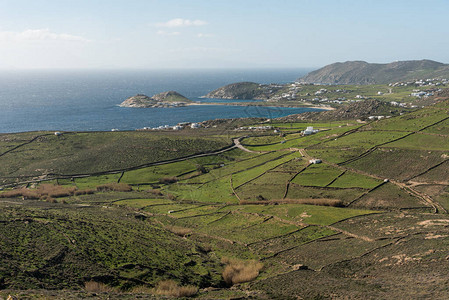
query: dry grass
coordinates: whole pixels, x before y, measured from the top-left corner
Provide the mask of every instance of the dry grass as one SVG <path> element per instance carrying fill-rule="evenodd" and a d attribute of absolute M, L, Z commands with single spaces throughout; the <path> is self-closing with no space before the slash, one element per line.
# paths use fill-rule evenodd
<path fill-rule="evenodd" d="M 95 190 L 91 189 L 86 189 L 82 190 L 76 190 L 74 193 L 75 196 L 81 195 L 85 195 L 94 194 L 95 192 Z"/>
<path fill-rule="evenodd" d="M 226 257 L 222 258 L 222 263 L 226 264 L 222 274 L 223 278 L 228 285 L 231 285 L 239 283 L 248 282 L 254 280 L 258 276 L 260 271 L 263 267 L 262 263 L 255 260 L 246 261 L 237 259 L 232 259 Z"/>
<path fill-rule="evenodd" d="M 100 185 L 95 188 L 97 189 L 95 190 L 104 192 L 109 191 L 124 192 L 128 192 L 132 191 L 132 187 L 130 185 L 123 183 L 108 183 L 106 184 Z"/>
<path fill-rule="evenodd" d="M 159 180 L 159 183 L 164 184 L 170 184 L 175 183 L 179 180 L 178 179 L 177 177 L 164 177 Z"/>
<path fill-rule="evenodd" d="M 85 282 L 85 290 L 89 292 L 101 293 L 105 293 L 118 292 L 118 290 L 117 289 L 106 285 L 106 284 L 98 282 L 92 281 L 88 281 L 90 282 Z"/>
<path fill-rule="evenodd" d="M 36 189 L 32 189 L 22 188 L 4 192 L 0 194 L 0 198 L 10 198 L 23 197 L 24 199 L 35 200 L 39 199 L 43 200 L 47 200 L 53 198 L 67 197 L 75 194 L 76 187 L 67 187 L 58 185 L 46 184 L 42 184 Z"/>
<path fill-rule="evenodd" d="M 242 205 L 265 205 L 269 204 L 273 205 L 274 204 L 302 204 L 322 206 L 343 207 L 344 205 L 343 201 L 338 199 L 337 199 L 318 198 L 320 199 L 284 199 L 280 200 L 262 201 L 248 201 L 244 200 L 240 201 L 241 206 Z"/>
<path fill-rule="evenodd" d="M 192 233 L 192 229 L 184 227 L 176 226 L 171 226 L 172 225 L 164 227 L 171 232 L 179 236 L 184 237 Z"/>
<path fill-rule="evenodd" d="M 194 286 L 190 285 L 186 286 L 179 286 L 175 281 L 171 280 L 163 280 L 165 281 L 160 281 L 153 290 L 152 294 L 156 295 L 160 295 L 176 297 L 188 297 L 196 295 L 198 292 L 198 288 Z"/>
<path fill-rule="evenodd" d="M 55 198 L 64 197 L 70 196 L 73 195 L 76 190 L 76 187 L 68 187 L 57 185 L 47 184 L 43 184 L 39 186 L 37 190 L 39 194 L 44 195 Z"/>
<path fill-rule="evenodd" d="M 163 193 L 158 189 L 154 189 L 152 190 L 148 190 L 147 192 L 155 196 L 163 196 Z"/>
<path fill-rule="evenodd" d="M 142 285 L 141 286 L 137 286 L 133 288 L 130 292 L 132 294 L 152 294 L 154 290 L 146 286 Z"/>
<path fill-rule="evenodd" d="M 19 188 L 21 189 L 16 189 L 4 192 L 0 194 L 0 198 L 13 198 L 22 197 L 26 199 L 32 199 L 30 200 L 36 199 L 40 199 L 40 195 L 38 194 L 36 190 L 31 190 L 24 188 Z"/>

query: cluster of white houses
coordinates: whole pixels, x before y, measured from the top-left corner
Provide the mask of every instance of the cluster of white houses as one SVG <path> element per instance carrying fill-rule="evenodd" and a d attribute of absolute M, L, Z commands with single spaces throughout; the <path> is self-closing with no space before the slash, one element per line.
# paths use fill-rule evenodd
<path fill-rule="evenodd" d="M 201 123 L 193 123 L 187 122 L 178 123 L 178 124 L 174 126 L 167 125 L 163 125 L 156 127 L 153 128 L 149 127 L 144 127 L 143 130 L 175 130 L 175 131 L 184 129 L 188 127 L 192 129 L 202 128 L 200 127 L 202 127 Z"/>
<path fill-rule="evenodd" d="M 242 130 L 249 130 L 262 131 L 269 130 L 273 129 L 273 127 L 269 125 L 264 125 L 260 126 L 254 126 L 244 127 L 240 127 L 237 129 Z"/>
<path fill-rule="evenodd" d="M 419 87 L 426 86 L 438 86 L 445 85 L 449 84 L 449 80 L 444 78 L 434 78 L 430 79 L 425 79 L 417 80 L 402 82 L 390 83 L 389 86 L 391 87 L 410 86 L 421 86 Z"/>
<path fill-rule="evenodd" d="M 439 92 L 443 90 L 441 89 L 432 89 L 428 90 L 413 90 L 413 91 L 410 95 L 415 97 L 422 98 L 426 98 L 434 95 L 435 92 Z"/>

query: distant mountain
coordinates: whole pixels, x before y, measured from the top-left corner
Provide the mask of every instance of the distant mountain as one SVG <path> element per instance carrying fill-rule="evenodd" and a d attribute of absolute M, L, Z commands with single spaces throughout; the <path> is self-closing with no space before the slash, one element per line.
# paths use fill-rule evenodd
<path fill-rule="evenodd" d="M 299 82 L 308 83 L 333 84 L 357 84 L 361 85 L 372 84 L 384 84 L 393 82 L 440 77 L 449 78 L 449 65 L 430 60 L 414 60 L 410 61 L 399 61 L 386 64 L 381 64 L 369 63 L 362 61 L 350 61 L 342 63 L 336 63 L 328 65 L 315 71 L 309 73 L 305 76 L 298 79 Z"/>

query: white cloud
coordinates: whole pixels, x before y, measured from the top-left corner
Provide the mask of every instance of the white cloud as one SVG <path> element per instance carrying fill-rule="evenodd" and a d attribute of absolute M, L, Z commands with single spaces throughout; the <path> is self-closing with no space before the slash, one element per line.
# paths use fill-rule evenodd
<path fill-rule="evenodd" d="M 175 28 L 184 27 L 199 26 L 203 26 L 208 24 L 207 22 L 200 20 L 193 20 L 178 18 L 176 18 L 163 23 L 157 23 L 156 26 L 158 27 Z"/>
<path fill-rule="evenodd" d="M 28 29 L 21 32 L 7 31 L 0 31 L 0 41 L 32 41 L 55 40 L 64 41 L 85 42 L 89 42 L 89 40 L 80 36 L 73 35 L 64 33 L 56 33 L 52 32 L 48 29 Z"/>
<path fill-rule="evenodd" d="M 166 36 L 175 36 L 180 35 L 180 32 L 169 32 L 161 30 L 157 31 L 158 36 L 159 35 Z"/>
<path fill-rule="evenodd" d="M 198 33 L 197 36 L 199 38 L 208 38 L 213 37 L 216 35 L 204 33 Z"/>

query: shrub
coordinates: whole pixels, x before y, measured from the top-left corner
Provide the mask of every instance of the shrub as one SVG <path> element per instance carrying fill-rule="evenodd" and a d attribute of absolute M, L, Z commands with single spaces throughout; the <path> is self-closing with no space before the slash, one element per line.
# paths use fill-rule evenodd
<path fill-rule="evenodd" d="M 31 190 L 24 188 L 19 188 L 21 189 L 16 189 L 4 192 L 0 194 L 0 198 L 11 198 L 22 197 L 26 199 L 40 199 L 40 195 L 35 190 Z"/>
<path fill-rule="evenodd" d="M 46 195 L 50 197 L 56 198 L 61 197 L 65 197 L 73 195 L 76 189 L 76 187 L 68 187 L 57 185 L 47 184 L 43 184 L 38 187 L 37 192 L 42 196 Z"/>
<path fill-rule="evenodd" d="M 57 203 L 57 200 L 51 197 L 47 197 L 46 200 L 47 202 L 52 203 Z"/>
<path fill-rule="evenodd" d="M 261 204 L 265 205 L 269 204 L 273 205 L 274 204 L 302 204 L 322 206 L 343 207 L 344 205 L 343 201 L 338 199 L 331 199 L 319 198 L 315 199 L 311 198 L 312 199 L 284 199 L 280 200 L 262 201 L 263 200 L 250 201 L 244 200 L 240 201 L 241 206 L 242 205 L 254 205 Z"/>
<path fill-rule="evenodd" d="M 156 295 L 160 295 L 176 297 L 189 297 L 194 295 L 198 293 L 198 288 L 194 286 L 190 285 L 186 286 L 179 286 L 175 281 L 171 280 L 163 280 L 165 281 L 160 281 L 153 290 L 153 294 Z"/>
<path fill-rule="evenodd" d="M 165 196 L 166 199 L 172 200 L 176 200 L 177 197 L 175 195 L 167 193 Z"/>
<path fill-rule="evenodd" d="M 84 190 L 76 190 L 74 193 L 75 196 L 82 195 L 94 194 L 95 192 L 95 190 L 91 189 L 86 189 Z"/>
<path fill-rule="evenodd" d="M 164 177 L 159 180 L 159 183 L 164 184 L 170 184 L 175 183 L 179 180 L 178 179 L 177 177 Z"/>
<path fill-rule="evenodd" d="M 140 285 L 142 286 L 137 286 L 133 288 L 130 292 L 133 294 L 152 294 L 153 292 L 154 291 L 146 286 Z"/>
<path fill-rule="evenodd" d="M 305 204 L 323 206 L 343 207 L 344 205 L 343 201 L 338 199 L 333 199 L 320 198 L 316 199 L 284 199 L 285 203 Z"/>
<path fill-rule="evenodd" d="M 166 229 L 175 234 L 179 236 L 183 237 L 187 235 L 192 233 L 192 229 L 184 227 L 174 226 L 166 226 Z"/>
<path fill-rule="evenodd" d="M 96 190 L 99 191 L 105 192 L 109 191 L 124 192 L 128 192 L 132 191 L 132 187 L 128 184 L 122 183 L 106 183 L 108 184 L 103 184 L 96 187 Z"/>
<path fill-rule="evenodd" d="M 54 198 L 65 197 L 73 195 L 76 191 L 76 187 L 68 187 L 56 185 L 48 184 L 42 184 L 36 189 L 30 190 L 32 189 L 22 188 L 9 191 L 0 194 L 0 198 L 9 198 L 22 197 L 25 199 L 37 200 L 38 199 L 45 200 L 50 198 Z"/>
<path fill-rule="evenodd" d="M 163 196 L 162 192 L 158 189 L 154 189 L 152 190 L 148 190 L 149 193 L 156 196 Z"/>
<path fill-rule="evenodd" d="M 205 174 L 209 172 L 209 170 L 203 165 L 197 164 L 196 167 L 197 171 L 202 174 Z"/>
<path fill-rule="evenodd" d="M 199 251 L 203 253 L 208 253 L 212 251 L 212 246 L 208 244 L 202 244 L 204 245 L 199 245 L 197 246 L 198 250 Z"/>
<path fill-rule="evenodd" d="M 229 285 L 233 285 L 233 284 L 246 282 L 254 280 L 259 274 L 260 270 L 262 269 L 263 265 L 262 263 L 255 260 L 245 261 L 244 260 L 232 259 L 225 257 L 222 259 L 222 263 L 226 264 L 222 274 L 224 281 Z"/>
<path fill-rule="evenodd" d="M 85 290 L 89 292 L 104 293 L 117 292 L 117 289 L 114 288 L 106 285 L 106 284 L 98 282 L 92 281 L 88 281 L 90 282 L 85 282 Z"/>

